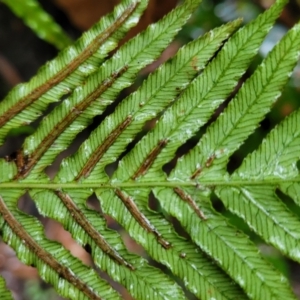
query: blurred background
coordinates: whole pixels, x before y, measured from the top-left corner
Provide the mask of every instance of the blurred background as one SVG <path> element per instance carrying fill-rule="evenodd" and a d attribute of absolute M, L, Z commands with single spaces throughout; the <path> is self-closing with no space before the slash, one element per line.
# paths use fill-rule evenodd
<path fill-rule="evenodd" d="M 18 18 L 0 1 L 0 100 L 4 97 L 12 87 L 21 82 L 29 80 L 45 62 L 55 57 L 58 53 L 56 48 L 41 40 Z M 182 45 L 213 28 L 233 19 L 240 17 L 247 23 L 272 4 L 272 0 L 204 0 L 189 22 L 178 35 L 176 39 L 165 51 L 157 61 L 143 70 L 134 86 L 128 89 L 127 93 L 131 92 L 146 76 L 164 61 L 175 54 Z M 116 0 L 105 1 L 93 0 L 39 0 L 41 4 L 74 40 L 80 36 L 83 31 L 88 29 L 103 15 L 111 11 L 120 1 Z M 61 299 L 50 286 L 40 281 L 34 268 L 25 266 L 19 262 L 13 251 L 0 240 L 0 274 L 4 276 L 16 300 L 43 299 L 52 300 Z M 255 149 L 268 132 L 282 119 L 300 106 L 300 64 L 295 70 L 281 97 L 258 129 L 249 138 L 246 142 L 232 157 L 227 170 L 231 172 L 238 167 L 245 155 Z M 300 266 L 288 260 L 272 247 L 264 244 L 262 240 L 251 231 L 243 221 L 226 211 L 219 200 L 213 199 L 214 208 L 228 217 L 231 223 L 241 230 L 245 231 L 258 246 L 264 256 L 289 278 L 295 292 L 300 300 Z M 300 18 L 300 1 L 293 0 L 289 3 L 275 26 L 264 42 L 257 56 L 242 80 L 246 79 L 275 44 Z M 92 264 L 88 253 L 73 241 L 71 237 L 58 223 L 40 216 L 30 198 L 25 196 L 19 201 L 19 207 L 24 211 L 39 217 L 44 226 L 47 237 L 60 242 L 88 265 Z M 151 23 L 156 21 L 178 4 L 178 0 L 150 0 L 149 6 L 140 23 L 127 35 L 126 39 L 132 37 Z M 26 135 L 30 134 L 32 128 L 27 127 L 8 138 L 7 142 L 0 150 L 1 157 L 19 148 Z M 108 224 L 111 228 L 119 230 L 128 248 L 132 251 L 141 255 L 146 255 L 142 249 L 132 241 L 128 235 L 118 225 L 108 218 Z M 278 195 L 290 209 L 300 216 L 299 208 L 288 198 L 283 195 Z M 197 142 L 197 136 L 188 142 L 180 155 L 185 152 Z M 117 286 L 124 299 L 131 299 L 121 286 Z M 95 199 L 90 199 L 90 205 L 97 210 L 97 204 Z M 92 130 L 101 121 L 100 117 L 88 130 Z M 193 299 L 188 293 L 187 298 Z M 57 166 L 53 166 L 53 173 Z M 149 129 L 153 126 L 149 123 Z"/>

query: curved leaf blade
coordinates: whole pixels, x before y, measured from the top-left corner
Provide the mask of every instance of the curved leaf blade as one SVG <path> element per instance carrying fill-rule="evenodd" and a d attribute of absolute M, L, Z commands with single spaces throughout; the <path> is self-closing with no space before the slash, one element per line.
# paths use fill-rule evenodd
<path fill-rule="evenodd" d="M 192 243 L 184 240 L 177 235 L 172 228 L 169 223 L 158 214 L 150 211 L 147 205 L 149 189 L 141 189 L 137 191 L 132 189 L 126 189 L 129 195 L 133 197 L 138 209 L 166 240 L 170 243 L 171 247 L 167 249 L 162 246 L 153 235 L 148 233 L 145 229 L 140 226 L 129 211 L 122 205 L 120 205 L 120 200 L 112 190 L 102 190 L 98 189 L 96 193 L 101 202 L 101 206 L 104 212 L 118 221 L 138 243 L 142 245 L 150 256 L 155 260 L 168 267 L 173 273 L 183 280 L 186 287 L 194 294 L 201 299 L 246 299 L 244 294 L 237 285 L 233 284 L 229 278 L 209 259 Z"/>
<path fill-rule="evenodd" d="M 13 300 L 13 298 L 11 293 L 6 287 L 5 281 L 3 277 L 1 275 L 0 278 L 0 284 L 1 298 L 4 300 Z"/>
<path fill-rule="evenodd" d="M 291 185 L 288 181 L 295 179 L 299 176 L 299 171 L 296 164 L 300 157 L 300 130 L 299 126 L 300 122 L 300 111 L 298 110 L 288 117 L 269 134 L 258 149 L 246 157 L 242 164 L 232 175 L 230 179 L 231 183 L 239 182 L 240 186 L 244 181 L 247 186 L 239 187 L 221 187 L 216 190 L 222 200 L 227 208 L 244 219 L 251 228 L 268 242 L 296 261 L 300 261 L 299 247 L 300 237 L 297 229 L 300 225 L 300 220 L 296 216 L 292 214 L 275 194 L 276 185 L 279 179 L 279 186 L 285 192 L 290 190 L 290 196 L 297 201 L 297 193 L 293 192 Z M 264 189 L 261 188 L 261 184 L 256 186 L 254 184 L 265 183 Z M 292 185 L 297 188 L 297 182 Z M 247 187 L 250 182 L 253 185 Z"/>
<path fill-rule="evenodd" d="M 118 234 L 108 229 L 104 217 L 94 211 L 88 209 L 82 199 L 87 199 L 90 195 L 90 191 L 82 190 L 71 190 L 66 194 L 69 198 L 64 202 L 60 192 L 40 191 L 34 191 L 33 197 L 41 214 L 54 219 L 61 223 L 72 235 L 75 240 L 83 246 L 89 245 L 94 262 L 100 269 L 108 274 L 111 278 L 124 286 L 135 299 L 168 299 L 171 288 L 174 297 L 178 299 L 182 298 L 182 291 L 173 281 L 157 269 L 148 265 L 147 261 L 139 257 L 128 252 Z M 61 212 L 58 215 L 57 211 Z"/>
<path fill-rule="evenodd" d="M 226 175 L 226 165 L 230 156 L 244 141 L 255 129 L 259 123 L 270 110 L 273 103 L 278 99 L 285 84 L 299 58 L 300 40 L 300 24 L 298 24 L 286 34 L 282 40 L 278 43 L 250 78 L 243 85 L 236 96 L 216 121 L 209 128 L 198 144 L 186 157 L 181 160 L 176 169 L 179 172 L 184 172 L 189 175 L 196 174 L 193 178 L 198 176 L 201 178 L 217 180 Z M 269 160 L 269 164 L 260 165 L 258 161 L 256 167 L 256 171 L 264 172 L 269 169 L 267 172 L 278 173 L 271 166 L 278 165 L 273 161 Z M 292 133 L 296 129 L 292 129 L 288 132 Z M 270 151 L 274 145 L 270 146 Z"/>
<path fill-rule="evenodd" d="M 3 240 L 15 250 L 20 260 L 26 264 L 36 266 L 42 279 L 53 285 L 58 292 L 63 296 L 72 299 L 96 299 L 100 300 L 102 297 L 108 299 L 120 299 L 119 295 L 102 279 L 98 276 L 94 270 L 88 267 L 70 255 L 70 253 L 57 243 L 47 240 L 44 236 L 43 228 L 39 222 L 32 217 L 26 215 L 17 209 L 17 200 L 24 193 L 20 190 L 14 192 L 7 190 L 1 190 L 0 203 L 0 223 Z"/>
<path fill-rule="evenodd" d="M 178 147 L 195 134 L 203 125 L 207 123 L 215 110 L 229 95 L 233 90 L 237 83 L 240 77 L 246 70 L 251 60 L 258 50 L 259 46 L 274 22 L 280 13 L 285 2 L 280 1 L 267 11 L 262 14 L 256 19 L 235 33 L 228 41 L 220 51 L 217 56 L 205 69 L 187 88 L 170 108 L 168 108 L 153 130 L 144 137 L 127 156 L 123 158 L 118 169 L 113 176 L 119 181 L 126 180 L 134 175 L 139 170 L 140 166 L 150 160 L 151 163 L 144 175 L 145 180 L 152 180 L 156 181 L 161 175 L 161 169 L 164 164 L 172 159 L 175 154 Z M 185 180 L 188 172 L 188 178 L 192 175 L 188 166 L 179 168 L 180 165 L 171 173 L 170 178 Z"/>
<path fill-rule="evenodd" d="M 299 171 L 297 167 L 297 162 L 300 158 L 300 126 L 299 128 L 300 120 L 300 110 L 297 110 L 289 116 L 271 131 L 269 135 L 265 138 L 258 149 L 247 156 L 244 160 L 242 164 L 232 175 L 232 180 L 263 181 L 276 184 L 279 178 L 283 185 L 286 181 L 299 178 Z"/>
<path fill-rule="evenodd" d="M 258 253 L 257 249 L 245 235 L 229 225 L 224 217 L 217 214 L 211 207 L 210 201 L 205 194 L 201 195 L 199 191 L 198 195 L 199 199 L 194 199 L 207 219 L 204 220 L 199 217 L 188 204 L 183 201 L 178 195 L 174 195 L 170 189 L 160 189 L 158 188 L 153 191 L 167 213 L 177 218 L 181 224 L 190 235 L 193 241 L 205 252 L 210 256 L 243 288 L 250 299 L 295 299 L 286 278 L 273 269 Z"/>
<path fill-rule="evenodd" d="M 261 186 L 244 186 L 240 188 L 222 188 L 218 190 L 218 194 L 227 208 L 231 211 L 244 219 L 250 227 L 266 241 L 274 246 L 292 259 L 299 262 L 300 260 L 300 254 L 299 250 L 300 244 L 300 236 L 298 229 L 300 226 L 300 220 L 289 210 L 287 208 L 275 194 L 275 187 L 271 186 L 265 186 L 262 190 Z"/>
<path fill-rule="evenodd" d="M 25 140 L 24 147 L 24 156 L 28 162 L 24 167 L 20 177 L 36 178 L 45 167 L 51 164 L 56 155 L 66 148 L 80 131 L 82 131 L 91 121 L 94 116 L 102 114 L 105 108 L 115 100 L 115 98 L 121 90 L 133 83 L 138 71 L 143 67 L 153 61 L 171 41 L 179 30 L 186 22 L 201 0 L 194 1 L 186 0 L 183 4 L 177 7 L 157 23 L 150 26 L 142 33 L 132 39 L 121 47 L 112 58 L 108 60 L 93 74 L 88 78 L 83 86 L 77 87 L 71 96 L 53 110 L 41 123 L 37 131 Z M 102 83 L 99 88 L 100 81 Z"/>
<path fill-rule="evenodd" d="M 11 129 L 30 123 L 38 118 L 47 107 L 51 103 L 59 101 L 63 96 L 72 92 L 76 87 L 84 82 L 85 78 L 97 70 L 104 60 L 110 51 L 114 49 L 130 28 L 136 24 L 147 3 L 147 0 L 126 0 L 116 7 L 114 12 L 104 17 L 72 45 L 63 50 L 56 58 L 49 62 L 38 71 L 37 75 L 32 78 L 28 83 L 23 83 L 16 86 L 0 103 L 0 144 L 2 144 L 5 138 Z"/>
<path fill-rule="evenodd" d="M 71 44 L 72 41 L 68 35 L 55 21 L 40 5 L 36 0 L 18 0 L 12 1 L 6 0 L 2 0 L 2 2 L 9 6 L 12 11 L 18 16 L 42 39 L 50 43 L 60 50 Z"/>
<path fill-rule="evenodd" d="M 181 48 L 173 59 L 164 64 L 147 78 L 139 89 L 121 102 L 114 113 L 106 118 L 83 144 L 73 157 L 65 159 L 56 180 L 62 181 L 83 180 L 108 180 L 104 170 L 105 166 L 113 161 L 123 152 L 130 141 L 141 131 L 145 121 L 155 117 L 162 110 L 175 100 L 178 95 L 195 75 L 204 68 L 207 62 L 218 48 L 223 40 L 227 39 L 230 33 L 235 30 L 241 21 L 237 20 L 214 30 Z"/>

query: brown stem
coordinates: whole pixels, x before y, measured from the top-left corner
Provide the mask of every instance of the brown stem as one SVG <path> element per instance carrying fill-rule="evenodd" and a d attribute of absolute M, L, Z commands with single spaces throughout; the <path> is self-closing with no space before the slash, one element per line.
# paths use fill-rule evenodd
<path fill-rule="evenodd" d="M 150 233 L 154 234 L 154 235 L 159 243 L 166 249 L 170 248 L 171 244 L 167 241 L 163 239 L 161 235 L 149 221 L 139 210 L 132 198 L 129 197 L 125 194 L 119 189 L 115 189 L 115 193 L 121 200 L 131 214 L 134 218 L 144 229 Z"/>
<path fill-rule="evenodd" d="M 62 81 L 72 73 L 85 61 L 98 50 L 101 45 L 124 23 L 137 7 L 138 3 L 136 2 L 128 6 L 128 7 L 124 12 L 113 24 L 108 27 L 96 37 L 94 39 L 82 52 L 80 55 L 75 58 L 69 63 L 63 67 L 60 71 L 55 74 L 45 82 L 33 90 L 28 94 L 22 98 L 15 104 L 13 106 L 9 107 L 7 111 L 0 116 L 0 128 L 16 115 L 34 102 L 44 94 L 60 82 Z"/>
<path fill-rule="evenodd" d="M 78 277 L 74 276 L 70 269 L 66 267 L 57 261 L 50 253 L 45 250 L 32 238 L 7 207 L 1 196 L 0 199 L 0 213 L 5 221 L 11 229 L 14 234 L 22 241 L 23 245 L 28 248 L 30 252 L 34 254 L 37 258 L 47 265 L 53 270 L 61 277 L 77 288 L 83 293 L 90 299 L 101 300 L 101 298 L 85 283 L 81 281 Z"/>
<path fill-rule="evenodd" d="M 109 245 L 104 238 L 90 223 L 82 212 L 76 205 L 69 195 L 61 191 L 55 191 L 55 193 L 62 201 L 72 217 L 83 229 L 91 238 L 102 251 L 118 263 L 127 267 L 132 270 L 136 269 L 121 257 L 118 252 Z"/>

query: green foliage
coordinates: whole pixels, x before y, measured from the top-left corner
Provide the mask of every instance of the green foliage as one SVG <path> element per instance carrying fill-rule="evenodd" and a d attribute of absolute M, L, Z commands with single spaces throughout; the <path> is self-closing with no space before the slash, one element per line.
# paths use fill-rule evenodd
<path fill-rule="evenodd" d="M 12 1 L 8 0 L 0 0 L 4 3 L 18 16 L 23 19 L 24 22 L 42 39 L 52 44 L 57 48 L 61 50 L 65 47 L 71 44 L 71 39 L 63 30 L 53 19 L 40 5 L 36 0 L 16 0 Z"/>
<path fill-rule="evenodd" d="M 3 277 L 0 276 L 0 284 L 1 298 L 4 300 L 11 300 L 13 299 L 11 293 L 6 289 L 5 282 L 3 278 Z"/>
<path fill-rule="evenodd" d="M 122 90 L 133 84 L 139 71 L 158 57 L 186 22 L 201 1 L 186 0 L 161 20 L 119 48 L 112 56 L 107 56 L 136 22 L 148 4 L 143 0 L 124 0 L 113 12 L 102 19 L 76 42 L 62 51 L 54 60 L 48 63 L 28 82 L 15 87 L 0 104 L 0 139 L 2 145 L 10 132 L 45 115 L 34 132 L 29 134 L 15 158 L 0 159 L 0 227 L 3 240 L 15 250 L 20 261 L 37 268 L 42 279 L 52 285 L 63 297 L 74 299 L 119 299 L 120 295 L 92 268 L 85 265 L 59 244 L 46 238 L 41 224 L 38 219 L 19 210 L 17 201 L 27 192 L 35 203 L 40 214 L 60 222 L 78 243 L 90 251 L 95 266 L 124 287 L 136 299 L 185 299 L 185 294 L 178 281 L 191 293 L 200 299 L 295 299 L 287 279 L 265 260 L 248 236 L 229 223 L 227 218 L 214 210 L 211 199 L 217 195 L 229 211 L 242 218 L 256 234 L 291 259 L 300 262 L 299 233 L 300 221 L 279 197 L 279 190 L 300 205 L 299 171 L 297 164 L 300 158 L 300 110 L 295 111 L 271 131 L 258 148 L 246 157 L 241 166 L 230 174 L 227 170 L 228 161 L 259 125 L 280 95 L 299 57 L 300 41 L 300 24 L 295 25 L 268 55 L 252 75 L 240 88 L 223 112 L 212 122 L 215 112 L 233 92 L 286 3 L 280 0 L 250 23 L 237 30 L 241 23 L 239 19 L 212 30 L 181 48 L 175 56 L 152 73 L 137 90 L 120 102 L 111 113 L 108 109 Z M 147 259 L 129 252 L 118 233 L 107 228 L 105 215 L 112 217 L 145 249 L 150 258 L 169 269 L 166 273 L 150 265 Z M 64 158 L 56 175 L 50 179 L 45 171 L 65 149 L 69 148 L 78 134 L 88 126 L 96 115 L 106 116 L 82 143 L 75 153 Z M 199 139 L 198 143 L 177 161 L 168 174 L 164 170 L 165 166 L 174 159 L 179 148 L 193 137 Z M 101 213 L 87 207 L 87 199 L 95 194 L 100 202 Z M 146 122 L 157 118 L 153 129 L 132 144 L 142 131 Z M 180 237 L 174 229 L 172 217 L 178 221 L 189 238 Z M 149 197 L 156 197 L 159 208 L 155 211 L 149 208 Z M 110 177 L 106 168 L 117 161 L 118 165 Z M 46 113 L 47 105 L 57 102 L 53 110 Z M 7 293 L 0 277 L 1 296 Z M 199 140 L 200 129 L 204 132 Z"/>

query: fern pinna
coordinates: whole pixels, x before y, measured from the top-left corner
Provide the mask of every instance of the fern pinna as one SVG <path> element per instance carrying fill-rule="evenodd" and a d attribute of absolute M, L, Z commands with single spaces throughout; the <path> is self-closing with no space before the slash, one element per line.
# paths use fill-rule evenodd
<path fill-rule="evenodd" d="M 216 211 L 212 204 L 212 197 L 217 195 L 228 210 L 243 219 L 256 234 L 294 261 L 300 262 L 300 221 L 280 198 L 279 192 L 288 196 L 300 205 L 299 171 L 297 164 L 300 157 L 300 110 L 294 111 L 263 140 L 260 147 L 248 155 L 237 169 L 231 173 L 226 170 L 229 159 L 253 132 L 278 98 L 298 59 L 300 46 L 300 25 L 296 24 L 280 41 L 239 89 L 224 111 L 212 122 L 213 114 L 233 92 L 286 3 L 280 0 L 250 23 L 238 30 L 242 20 L 236 20 L 210 31 L 181 48 L 173 58 L 162 65 L 147 78 L 138 89 L 118 104 L 111 113 L 108 109 L 123 89 L 131 85 L 141 69 L 155 60 L 172 40 L 199 4 L 201 0 L 186 0 L 161 20 L 119 48 L 112 56 L 108 56 L 130 28 L 136 24 L 147 5 L 147 0 L 123 0 L 110 15 L 103 18 L 72 45 L 64 48 L 56 58 L 45 65 L 29 82 L 16 86 L 0 104 L 0 139 L 2 146 L 11 131 L 31 123 L 44 114 L 35 131 L 27 137 L 15 157 L 9 156 L 0 160 L 0 219 L 2 239 L 14 249 L 22 262 L 37 268 L 41 278 L 52 285 L 61 296 L 72 299 L 118 299 L 122 297 L 99 274 L 97 269 L 107 273 L 110 278 L 124 286 L 134 299 L 183 299 L 187 297 L 184 290 L 200 299 L 295 299 L 287 279 L 262 257 L 257 248 L 246 235 L 229 223 L 227 218 Z M 91 268 L 73 256 L 60 244 L 45 238 L 43 227 L 38 219 L 19 210 L 18 199 L 28 193 L 35 203 L 40 214 L 60 222 L 76 241 L 90 252 L 96 268 Z M 103 114 L 107 115 L 82 143 L 75 153 L 64 158 L 56 175 L 50 179 L 45 171 L 64 150 L 68 149 L 78 134 L 90 124 L 94 117 Z M 107 228 L 105 216 L 114 218 L 147 253 L 147 259 L 127 250 L 119 233 Z M 166 172 L 164 167 L 176 157 L 176 151 L 192 137 L 198 137 L 199 141 L 188 153 L 179 158 L 170 171 Z M 96 195 L 100 203 L 102 214 L 88 207 L 86 201 L 92 195 Z M 0 276 L 1 299 L 11 299 L 11 295 Z M 179 236 L 173 226 L 172 219 L 178 220 L 188 239 Z M 146 121 L 157 119 L 154 128 L 140 137 Z M 148 207 L 149 196 L 156 198 L 159 208 L 155 211 Z M 148 258 L 165 266 L 166 272 L 149 264 Z M 118 161 L 116 169 L 108 175 L 107 166 Z M 57 102 L 53 110 L 47 110 L 49 104 Z M 201 128 L 205 128 L 200 139 L 198 133 Z M 48 30 L 42 23 L 38 30 Z"/>

